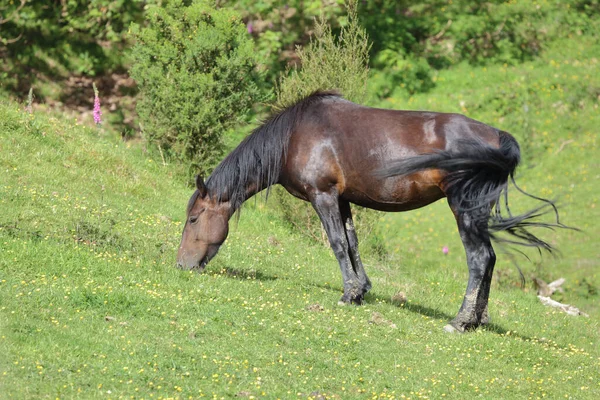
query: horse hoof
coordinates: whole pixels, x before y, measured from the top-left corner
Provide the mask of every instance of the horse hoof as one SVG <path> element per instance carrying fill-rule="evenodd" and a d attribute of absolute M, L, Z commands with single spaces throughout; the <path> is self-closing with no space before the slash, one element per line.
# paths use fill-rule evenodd
<path fill-rule="evenodd" d="M 353 305 L 358 305 L 356 306 L 362 305 L 363 299 L 361 295 L 360 297 L 354 298 L 348 300 L 343 298 L 338 301 L 338 305 L 342 306 Z"/>
<path fill-rule="evenodd" d="M 351 303 L 352 304 L 358 306 L 362 305 L 363 304 L 363 300 L 362 296 L 352 300 Z"/>
<path fill-rule="evenodd" d="M 463 333 L 463 332 L 457 329 L 457 328 L 450 324 L 448 324 L 444 326 L 444 330 L 449 333 Z"/>

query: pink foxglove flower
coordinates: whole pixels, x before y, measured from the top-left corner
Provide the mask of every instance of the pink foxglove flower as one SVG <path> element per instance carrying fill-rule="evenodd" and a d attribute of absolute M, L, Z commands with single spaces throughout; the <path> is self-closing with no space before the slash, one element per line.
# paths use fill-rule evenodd
<path fill-rule="evenodd" d="M 95 83 L 93 83 L 94 95 L 94 103 L 93 114 L 94 122 L 98 125 L 102 124 L 101 123 L 101 117 L 102 115 L 100 107 L 100 102 L 99 93 Z"/>

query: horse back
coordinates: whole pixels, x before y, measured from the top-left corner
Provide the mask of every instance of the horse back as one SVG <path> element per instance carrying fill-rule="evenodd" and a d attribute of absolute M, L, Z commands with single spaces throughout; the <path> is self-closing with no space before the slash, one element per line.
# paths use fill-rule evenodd
<path fill-rule="evenodd" d="M 376 173 L 392 161 L 442 150 L 451 150 L 463 140 L 476 140 L 485 142 L 497 148 L 499 142 L 497 129 L 459 114 L 440 113 L 417 111 L 387 110 L 361 106 L 340 98 L 333 98 L 315 105 L 306 111 L 291 135 L 286 158 L 281 175 L 281 183 L 289 192 L 298 197 L 309 201 L 313 193 L 335 190 L 340 196 L 356 204 L 385 211 L 402 211 L 423 206 L 444 197 L 442 182 L 446 172 L 439 170 L 426 170 L 406 176 L 381 178 Z"/>

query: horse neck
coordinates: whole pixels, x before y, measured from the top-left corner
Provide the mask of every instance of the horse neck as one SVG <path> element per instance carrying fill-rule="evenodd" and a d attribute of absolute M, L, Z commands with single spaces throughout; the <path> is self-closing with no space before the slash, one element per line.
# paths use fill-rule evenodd
<path fill-rule="evenodd" d="M 252 182 L 248 182 L 244 185 L 244 190 L 242 199 L 242 203 L 249 199 L 258 193 L 266 189 L 268 190 L 271 186 L 267 181 L 259 182 L 254 182 L 250 181 Z"/>
<path fill-rule="evenodd" d="M 244 202 L 258 193 L 266 189 L 268 190 L 276 182 L 279 175 L 279 170 L 275 171 L 263 170 L 259 164 L 254 168 L 247 169 L 241 174 L 238 169 L 233 172 L 229 169 L 220 165 L 212 174 L 207 183 L 209 192 L 221 202 L 229 202 L 231 209 L 231 215 L 236 212 Z"/>
<path fill-rule="evenodd" d="M 296 105 L 282 112 L 254 130 L 252 134 L 245 138 L 240 145 L 219 164 L 208 181 L 209 187 L 213 185 L 214 193 L 222 199 L 229 198 L 234 209 L 239 208 L 243 202 L 263 190 L 278 182 L 290 138 L 303 107 Z"/>

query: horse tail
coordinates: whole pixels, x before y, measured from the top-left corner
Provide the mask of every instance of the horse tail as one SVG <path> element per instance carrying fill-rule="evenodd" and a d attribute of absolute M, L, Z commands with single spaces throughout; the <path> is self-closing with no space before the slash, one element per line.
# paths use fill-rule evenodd
<path fill-rule="evenodd" d="M 568 228 L 560 222 L 558 210 L 555 202 L 529 194 L 517 186 L 513 175 L 520 161 L 520 151 L 518 143 L 508 132 L 499 131 L 499 147 L 495 148 L 480 140 L 474 139 L 458 141 L 454 149 L 419 155 L 396 161 L 376 174 L 382 177 L 389 177 L 409 174 L 428 169 L 440 169 L 448 172 L 441 185 L 456 213 L 470 212 L 476 220 L 474 226 L 487 226 L 491 238 L 497 242 L 533 247 L 552 253 L 555 249 L 551 244 L 541 239 L 531 232 L 530 228 L 540 227 L 552 229 L 557 227 Z M 519 192 L 544 203 L 538 207 L 519 215 L 512 215 L 508 203 L 508 186 L 509 180 Z M 551 223 L 536 221 L 537 217 L 550 212 L 554 214 L 555 222 Z M 502 232 L 509 235 L 498 236 Z M 491 213 L 487 210 L 493 206 Z"/>

